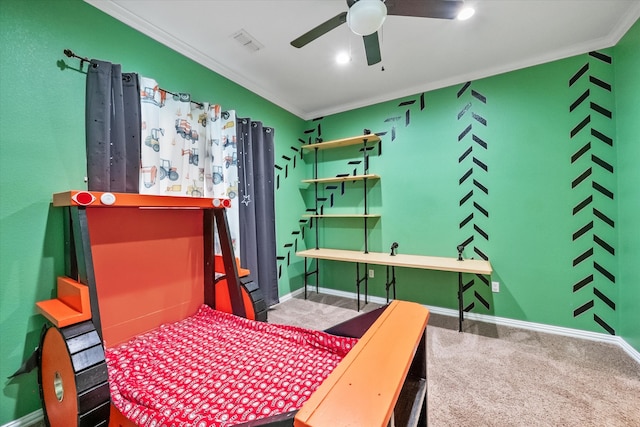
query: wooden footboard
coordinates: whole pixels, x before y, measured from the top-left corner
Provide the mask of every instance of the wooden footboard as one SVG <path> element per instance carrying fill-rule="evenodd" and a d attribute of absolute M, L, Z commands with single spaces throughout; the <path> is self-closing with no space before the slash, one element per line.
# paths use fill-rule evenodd
<path fill-rule="evenodd" d="M 416 303 L 396 300 L 392 302 L 349 353 L 296 414 L 294 423 L 295 427 L 382 426 L 394 425 L 401 426 L 427 425 L 426 343 L 426 327 L 429 316 L 429 310 Z"/>

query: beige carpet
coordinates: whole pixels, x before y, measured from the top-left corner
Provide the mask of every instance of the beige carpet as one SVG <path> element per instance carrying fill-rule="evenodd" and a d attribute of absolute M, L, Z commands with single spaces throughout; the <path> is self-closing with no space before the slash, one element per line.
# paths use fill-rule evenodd
<path fill-rule="evenodd" d="M 465 320 L 463 333 L 457 332 L 457 318 L 432 314 L 428 325 L 428 413 L 430 426 L 640 426 L 640 365 L 615 345 Z M 269 312 L 269 322 L 324 329 L 357 315 L 355 301 L 312 293 L 308 300 L 294 298 L 273 307 Z M 367 304 L 366 311 L 379 306 L 374 304 Z"/>

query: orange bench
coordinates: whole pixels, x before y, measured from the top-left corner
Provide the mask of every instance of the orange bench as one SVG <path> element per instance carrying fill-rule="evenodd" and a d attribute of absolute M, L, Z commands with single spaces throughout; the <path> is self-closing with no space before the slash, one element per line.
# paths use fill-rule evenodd
<path fill-rule="evenodd" d="M 396 425 L 416 425 L 418 418 L 426 425 L 426 327 L 429 316 L 429 310 L 417 303 L 395 300 L 387 308 L 336 368 L 314 393 L 295 416 L 294 427 L 355 426 L 388 426 L 393 416 Z"/>

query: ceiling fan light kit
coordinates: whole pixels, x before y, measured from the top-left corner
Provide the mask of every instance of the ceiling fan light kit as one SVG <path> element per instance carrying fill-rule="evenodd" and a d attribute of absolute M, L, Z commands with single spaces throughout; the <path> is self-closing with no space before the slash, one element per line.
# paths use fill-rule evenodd
<path fill-rule="evenodd" d="M 364 36 L 372 34 L 377 31 L 382 26 L 387 15 L 387 9 L 383 1 L 379 0 L 359 0 L 350 7 L 347 13 L 347 24 L 352 32 L 358 35 Z"/>
<path fill-rule="evenodd" d="M 351 56 L 346 52 L 341 52 L 336 55 L 336 62 L 341 65 L 343 65 L 349 63 L 351 60 Z"/>
<path fill-rule="evenodd" d="M 346 0 L 348 10 L 337 15 L 320 24 L 291 42 L 292 47 L 300 48 L 315 40 L 330 31 L 346 23 L 352 32 L 362 36 L 368 66 L 381 62 L 381 56 L 378 32 L 384 22 L 387 15 L 418 17 L 453 20 L 465 4 L 462 0 Z"/>
<path fill-rule="evenodd" d="M 471 7 L 466 7 L 462 9 L 461 9 L 456 18 L 459 20 L 466 20 L 472 17 L 475 13 L 475 9 Z"/>

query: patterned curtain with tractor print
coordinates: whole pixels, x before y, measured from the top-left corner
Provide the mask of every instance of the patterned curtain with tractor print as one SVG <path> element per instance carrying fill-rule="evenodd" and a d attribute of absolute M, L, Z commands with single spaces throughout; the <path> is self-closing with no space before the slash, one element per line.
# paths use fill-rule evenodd
<path fill-rule="evenodd" d="M 169 195 L 199 197 L 232 197 L 232 208 L 227 211 L 230 230 L 236 254 L 240 254 L 239 243 L 238 207 L 235 201 L 238 183 L 235 118 L 235 111 L 222 111 L 220 105 L 193 102 L 189 94 L 181 93 L 173 95 L 161 89 L 155 79 L 140 76 L 141 134 L 139 188 L 140 194 Z"/>
<path fill-rule="evenodd" d="M 264 294 L 268 305 L 278 303 L 275 242 L 274 181 L 274 130 L 248 118 L 237 119 L 235 111 L 224 111 L 218 104 L 194 102 L 188 93 L 173 94 L 161 88 L 156 80 L 133 73 L 122 73 L 119 65 L 104 61 L 92 60 L 87 75 L 86 121 L 87 125 L 87 174 L 89 190 L 176 196 L 207 197 L 229 197 L 232 203 L 227 215 L 235 255 L 241 258 L 243 267 L 248 268 Z"/>

